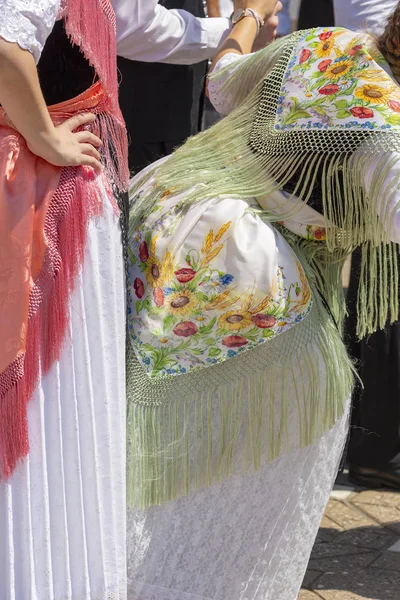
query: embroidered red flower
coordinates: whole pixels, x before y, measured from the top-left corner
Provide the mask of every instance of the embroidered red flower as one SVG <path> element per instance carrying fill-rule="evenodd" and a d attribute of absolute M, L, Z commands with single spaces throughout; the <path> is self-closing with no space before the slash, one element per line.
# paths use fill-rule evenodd
<path fill-rule="evenodd" d="M 275 325 L 277 321 L 275 317 L 267 315 L 262 314 L 258 314 L 252 317 L 252 319 L 253 323 L 258 327 L 262 329 L 271 328 Z"/>
<path fill-rule="evenodd" d="M 323 41 L 325 41 L 329 39 L 333 34 L 333 32 L 332 31 L 328 31 L 320 34 L 319 39 Z"/>
<path fill-rule="evenodd" d="M 136 296 L 140 299 L 144 296 L 144 285 L 143 281 L 139 278 L 136 278 L 134 281 L 134 288 Z"/>
<path fill-rule="evenodd" d="M 174 334 L 181 337 L 189 337 L 198 333 L 198 327 L 192 322 L 188 321 L 184 321 L 176 325 L 173 330 Z"/>
<path fill-rule="evenodd" d="M 144 241 L 140 243 L 139 250 L 139 255 L 141 262 L 147 262 L 147 261 L 149 257 L 149 251 L 147 243 Z"/>
<path fill-rule="evenodd" d="M 370 118 L 374 117 L 374 112 L 372 109 L 364 107 L 354 107 L 350 109 L 350 112 L 356 117 L 362 119 Z"/>
<path fill-rule="evenodd" d="M 331 63 L 333 62 L 332 59 L 328 59 L 323 61 L 318 64 L 318 68 L 320 72 L 325 72 Z"/>
<path fill-rule="evenodd" d="M 153 293 L 153 297 L 155 305 L 159 308 L 163 306 L 164 304 L 164 294 L 162 289 L 160 288 L 154 288 Z"/>
<path fill-rule="evenodd" d="M 232 336 L 225 337 L 222 341 L 223 345 L 229 348 L 239 348 L 248 344 L 248 342 L 244 337 L 236 335 L 232 335 Z"/>
<path fill-rule="evenodd" d="M 396 112 L 400 113 L 400 102 L 395 100 L 389 100 L 387 103 L 388 107 L 395 111 Z"/>
<path fill-rule="evenodd" d="M 319 93 L 327 96 L 335 94 L 339 91 L 339 86 L 336 84 L 329 84 L 319 90 Z"/>
<path fill-rule="evenodd" d="M 196 271 L 190 268 L 183 268 L 175 272 L 175 276 L 179 283 L 186 283 L 192 280 L 196 275 Z"/>
<path fill-rule="evenodd" d="M 319 240 L 324 240 L 326 236 L 326 234 L 324 228 L 316 228 L 313 232 L 314 239 Z"/>
<path fill-rule="evenodd" d="M 299 63 L 302 64 L 307 61 L 310 57 L 311 56 L 311 52 L 310 50 L 305 48 L 306 49 L 303 49 L 300 55 Z"/>
<path fill-rule="evenodd" d="M 348 54 L 351 56 L 353 56 L 360 52 L 362 49 L 362 45 L 357 45 L 355 46 L 349 50 Z"/>

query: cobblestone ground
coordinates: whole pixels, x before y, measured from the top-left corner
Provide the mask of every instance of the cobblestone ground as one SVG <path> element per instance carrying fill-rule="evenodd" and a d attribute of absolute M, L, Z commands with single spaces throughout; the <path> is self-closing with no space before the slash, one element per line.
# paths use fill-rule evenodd
<path fill-rule="evenodd" d="M 384 490 L 370 491 L 348 486 L 345 474 L 333 492 L 322 523 L 299 598 L 301 600 L 400 600 L 400 494 Z"/>

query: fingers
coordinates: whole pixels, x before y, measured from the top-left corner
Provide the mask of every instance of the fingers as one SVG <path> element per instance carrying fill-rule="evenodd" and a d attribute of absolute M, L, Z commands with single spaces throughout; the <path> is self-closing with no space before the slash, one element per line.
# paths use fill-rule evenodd
<path fill-rule="evenodd" d="M 94 122 L 95 118 L 96 118 L 94 114 L 90 113 L 82 113 L 84 114 L 77 115 L 65 121 L 62 126 L 68 128 L 71 132 L 84 125 Z"/>
<path fill-rule="evenodd" d="M 77 139 L 80 143 L 88 143 L 97 148 L 102 147 L 102 140 L 92 133 L 88 131 L 82 131 L 75 134 Z"/>
<path fill-rule="evenodd" d="M 99 152 L 90 144 L 81 144 L 80 146 L 80 150 L 82 154 L 91 156 L 95 158 L 99 161 L 101 160 L 101 157 Z"/>
<path fill-rule="evenodd" d="M 82 154 L 81 159 L 78 163 L 82 166 L 89 166 L 93 168 L 96 172 L 100 172 L 104 169 L 103 168 L 100 162 L 93 157 L 89 155 Z"/>
<path fill-rule="evenodd" d="M 268 28 L 270 32 L 275 33 L 277 28 L 279 25 L 279 17 L 277 16 L 273 16 L 267 21 L 266 25 Z"/>
<path fill-rule="evenodd" d="M 280 0 L 278 0 L 278 1 L 275 7 L 274 14 L 277 15 L 277 13 L 278 13 L 282 10 L 283 6 Z"/>

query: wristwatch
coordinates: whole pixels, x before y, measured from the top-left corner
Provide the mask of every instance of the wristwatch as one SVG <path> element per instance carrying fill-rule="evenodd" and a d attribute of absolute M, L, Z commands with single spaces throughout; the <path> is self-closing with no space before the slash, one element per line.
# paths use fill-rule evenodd
<path fill-rule="evenodd" d="M 231 18 L 230 16 L 231 22 L 233 27 L 243 19 L 247 17 L 251 17 L 255 19 L 257 23 L 258 30 L 258 34 L 260 30 L 264 25 L 264 22 L 260 15 L 257 12 L 250 8 L 246 8 L 244 9 L 240 9 L 232 13 Z"/>

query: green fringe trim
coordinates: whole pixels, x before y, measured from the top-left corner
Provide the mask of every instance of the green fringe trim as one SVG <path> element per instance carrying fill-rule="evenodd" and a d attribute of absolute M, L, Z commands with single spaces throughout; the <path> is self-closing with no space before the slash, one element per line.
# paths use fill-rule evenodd
<path fill-rule="evenodd" d="M 362 248 L 363 263 L 358 294 L 358 322 L 357 333 L 360 338 L 398 319 L 399 310 L 397 282 L 398 276 L 398 249 L 391 241 L 376 213 L 380 197 L 392 198 L 396 191 L 396 181 L 384 183 L 397 158 L 388 159 L 388 153 L 400 152 L 400 135 L 398 131 L 379 132 L 360 130 L 276 130 L 276 109 L 287 66 L 304 32 L 297 32 L 248 57 L 226 82 L 225 91 L 237 108 L 228 116 L 209 130 L 190 139 L 163 164 L 147 171 L 144 176 L 135 179 L 130 194 L 134 198 L 130 218 L 130 233 L 140 225 L 168 188 L 177 193 L 184 192 L 177 221 L 197 202 L 218 197 L 257 199 L 283 187 L 295 178 L 297 183 L 292 195 L 300 202 L 308 202 L 313 192 L 318 172 L 322 174 L 322 199 L 327 232 L 326 248 L 331 254 L 315 251 L 312 262 L 323 289 L 331 289 L 330 282 L 324 282 L 327 262 L 341 260 L 358 246 Z M 374 165 L 374 176 L 368 196 L 364 190 L 364 173 Z M 154 175 L 156 184 L 149 192 L 139 195 L 142 185 Z M 263 211 L 265 218 L 272 222 L 290 218 L 290 213 L 279 216 Z M 391 214 L 386 214 L 387 229 L 391 224 L 396 206 Z M 339 307 L 332 306 L 332 312 L 344 311 Z"/>
<path fill-rule="evenodd" d="M 271 461 L 293 447 L 303 447 L 313 443 L 326 431 L 331 428 L 343 413 L 345 404 L 351 393 L 353 382 L 353 368 L 338 330 L 316 294 L 310 314 L 300 323 L 285 333 L 253 350 L 220 364 L 179 376 L 153 380 L 147 376 L 131 348 L 128 349 L 128 473 L 127 496 L 129 506 L 142 508 L 167 502 L 230 476 L 235 471 L 258 470 L 265 460 Z M 297 436 L 288 428 L 293 419 L 297 425 Z"/>

